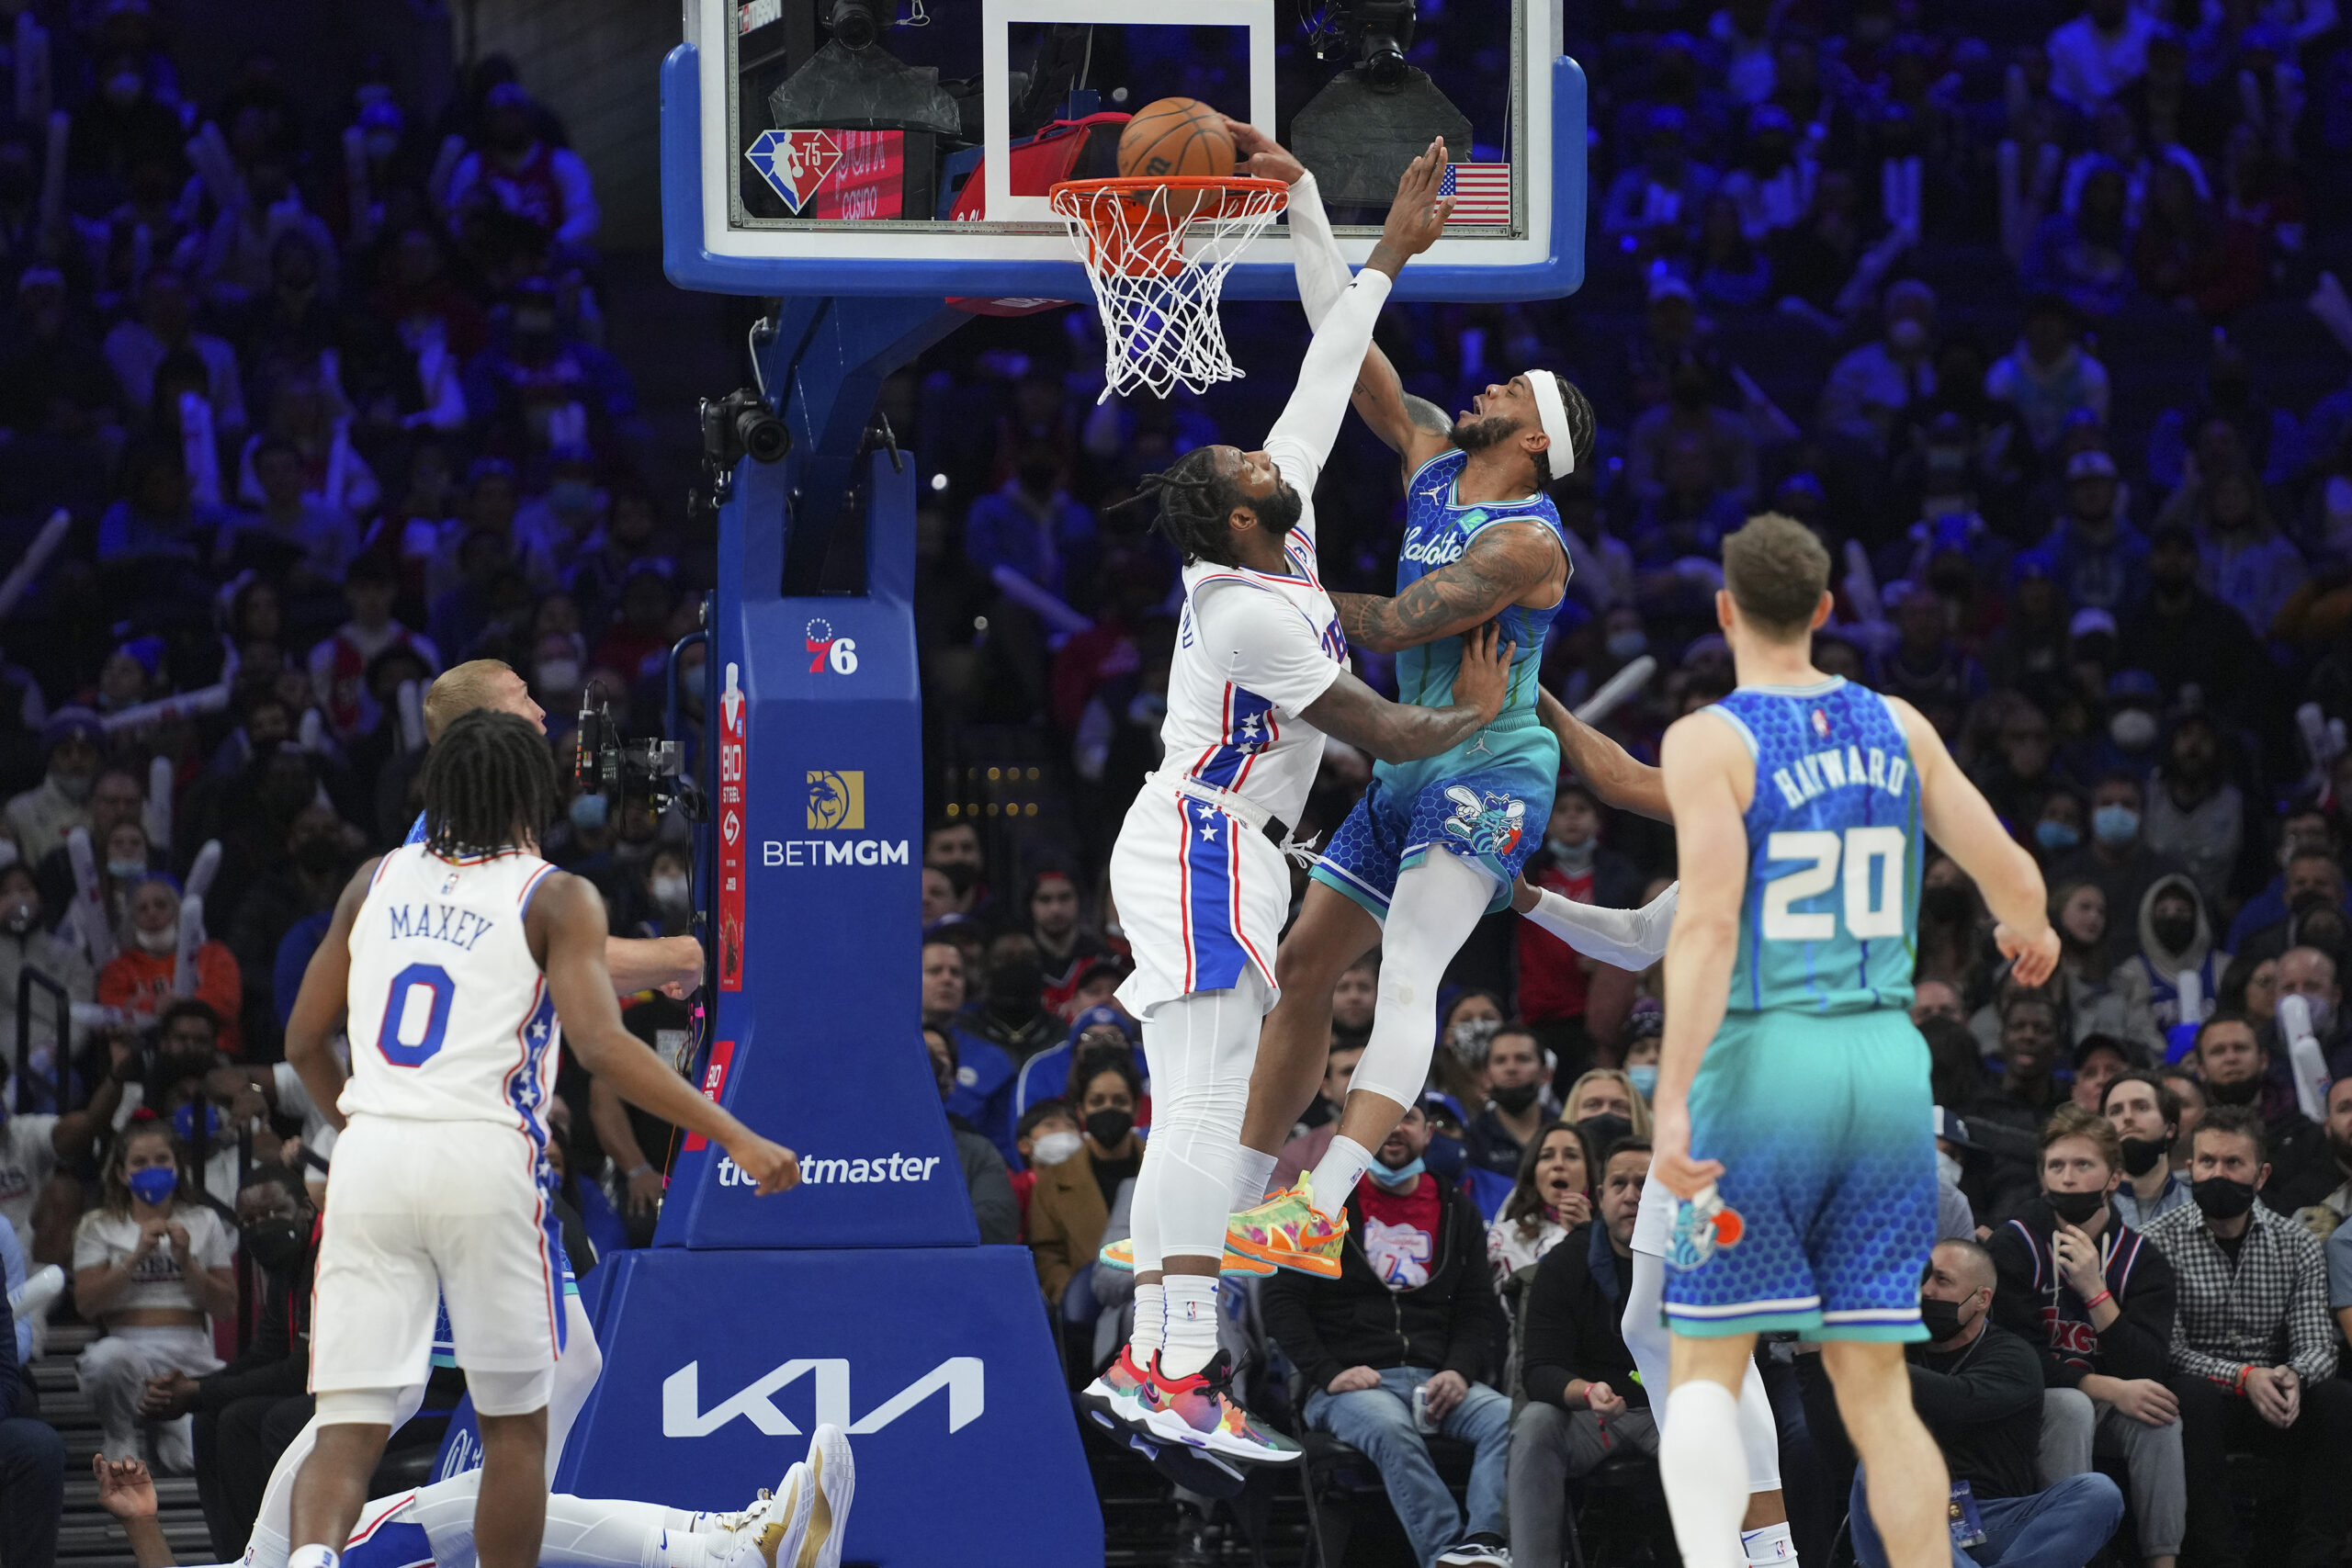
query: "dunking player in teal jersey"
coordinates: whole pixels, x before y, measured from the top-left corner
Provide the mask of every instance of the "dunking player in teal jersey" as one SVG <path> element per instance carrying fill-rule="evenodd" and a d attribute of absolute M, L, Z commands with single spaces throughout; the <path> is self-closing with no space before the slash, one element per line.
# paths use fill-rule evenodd
<path fill-rule="evenodd" d="M 1351 647 L 1396 654 L 1400 700 L 1427 705 L 1450 703 L 1461 633 L 1493 620 L 1517 650 L 1501 714 L 1471 739 L 1431 760 L 1376 767 L 1372 787 L 1326 851 L 1275 962 L 1280 998 L 1263 1025 L 1243 1134 L 1244 1173 L 1262 1178 L 1322 1074 L 1335 979 L 1376 942 L 1384 951 L 1374 1027 L 1329 1154 L 1303 1185 L 1234 1218 L 1228 1246 L 1264 1262 L 1335 1275 L 1347 1198 L 1425 1082 L 1436 1036 L 1436 995 L 1444 969 L 1481 916 L 1510 905 L 1520 868 L 1542 837 L 1560 763 L 1561 747 L 1539 705 L 1538 670 L 1549 624 L 1566 593 L 1571 567 L 1565 530 L 1544 489 L 1589 457 L 1596 420 L 1586 397 L 1556 373 L 1534 368 L 1488 386 L 1457 419 L 1406 393 L 1393 367 L 1375 346 L 1360 366 L 1352 406 L 1399 457 L 1407 482 L 1408 525 L 1394 597 L 1331 596 Z M 1231 125 L 1252 174 L 1290 181 L 1289 223 L 1307 318 L 1317 322 L 1350 285 L 1311 179 L 1291 156 L 1250 127 Z M 1592 911 L 1630 923 L 1640 912 Z"/>
<path fill-rule="evenodd" d="M 1681 1553 L 1689 1568 L 1740 1568 L 1739 1527 L 1750 1495 L 1736 1402 L 1758 1330 L 1792 1329 L 1817 1342 L 1867 1476 L 1870 1508 L 1895 1568 L 1944 1568 L 1951 1561 L 1944 1462 L 1912 1408 L 1903 1343 L 1923 1338 L 1917 1292 L 1933 1240 L 1936 1179 L 1927 1047 L 1909 1021 L 1923 840 L 1929 837 L 1973 877 L 2000 923 L 1995 936 L 2019 983 L 2037 986 L 2053 972 L 2060 946 L 2045 918 L 2043 880 L 1916 709 L 1815 669 L 1809 637 L 1830 612 L 1827 553 L 1801 523 L 1766 514 L 1725 540 L 1717 613 L 1736 664 L 1738 690 L 1668 729 L 1661 760 L 1685 880 L 1666 959 L 1666 1032 L 1657 1091 L 1653 1176 L 1679 1198 L 1664 1293 L 1673 1377 L 1658 1460 Z"/>

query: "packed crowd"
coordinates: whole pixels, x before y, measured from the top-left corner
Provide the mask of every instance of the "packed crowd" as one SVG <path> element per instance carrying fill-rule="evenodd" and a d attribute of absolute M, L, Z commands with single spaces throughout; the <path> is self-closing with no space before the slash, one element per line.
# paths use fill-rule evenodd
<path fill-rule="evenodd" d="M 330 85 L 295 60 L 256 54 L 215 91 L 187 87 L 175 44 L 204 21 L 200 6 L 41 1 L 7 6 L 0 107 L 0 525 L 11 559 L 0 681 L 0 1243 L 16 1330 L 0 1344 L 0 1559 L 41 1568 L 55 1551 L 64 1450 L 20 1372 L 68 1312 L 101 1333 L 78 1363 L 107 1457 L 145 1456 L 161 1474 L 195 1475 L 218 1559 L 240 1552 L 273 1461 L 304 1421 L 318 1115 L 280 1058 L 284 1020 L 344 881 L 366 856 L 402 841 L 418 809 L 425 686 L 448 665 L 498 658 L 528 676 L 559 747 L 592 684 L 637 731 L 660 728 L 662 661 L 713 576 L 680 505 L 652 501 L 657 472 L 629 375 L 607 351 L 596 195 L 560 122 L 493 57 L 421 104 L 397 87 L 410 73 L 380 59 Z M 667 1136 L 567 1073 L 555 1152 L 570 1252 L 581 1262 L 649 1238 Z M 576 795 L 546 841 L 548 856 L 597 884 L 618 933 L 676 936 L 692 924 L 686 825 L 594 792 Z M 648 1040 L 686 1026 L 682 1003 L 651 996 L 630 1017 Z"/>
<path fill-rule="evenodd" d="M 1806 522 L 1843 564 L 1816 662 L 1921 707 L 2045 872 L 2065 960 L 2047 987 L 2009 982 L 1975 890 L 1948 860 L 1924 868 L 1916 1011 L 1934 1059 L 1946 1201 L 1913 1393 L 1983 1517 L 1973 1560 L 2336 1561 L 2352 1521 L 2334 1472 L 2352 1452 L 2340 1353 L 2351 1314 L 2352 1111 L 2346 883 L 2346 578 L 2352 578 L 2352 305 L 2336 281 L 2352 58 L 2332 5 L 1936 7 L 1915 0 L 1623 4 L 1568 9 L 1594 88 L 1591 278 L 1574 304 L 1398 309 L 1383 341 L 1411 389 L 1449 410 L 1528 363 L 1557 367 L 1594 396 L 1603 457 L 1554 492 L 1581 547 L 1545 680 L 1573 705 L 1645 657 L 1657 665 L 1602 728 L 1644 760 L 1666 725 L 1733 684 L 1713 610 L 1722 535 L 1766 507 Z M 1122 1235 L 1151 1104 L 1136 1024 L 1110 1002 L 1124 964 L 1102 858 L 1136 784 L 1157 765 L 1176 563 L 1125 500 L 1172 452 L 1265 429 L 1304 334 L 1278 307 L 1228 306 L 1268 367 L 1220 404 L 1088 405 L 1084 324 L 1011 337 L 907 396 L 946 495 L 925 514 L 927 691 L 950 723 L 1034 737 L 1071 810 L 1043 827 L 943 790 L 924 870 L 924 1030 L 985 1214 L 1016 1215 L 1078 1383 L 1121 1343 L 1131 1284 L 1095 1253 Z M 1340 1280 L 1286 1275 L 1228 1291 L 1227 1341 L 1253 1410 L 1362 1449 L 1425 1566 L 1482 1540 L 1554 1568 L 1578 1479 L 1657 1442 L 1620 1329 L 1662 1011 L 1659 979 L 1597 966 L 1503 914 L 1456 961 L 1429 1093 L 1358 1193 Z M 1528 876 L 1580 900 L 1634 908 L 1675 873 L 1670 829 L 1605 807 L 1599 780 L 1566 782 Z M 1856 1472 L 1815 1357 L 1778 1345 L 1761 1358 L 1781 1429 L 1784 1505 L 1801 1555 L 1828 1561 Z M 1324 573 L 1337 587 L 1386 592 L 1403 511 L 1385 453 L 1346 435 L 1317 495 Z M 1278 1182 L 1317 1162 L 1374 1008 L 1376 964 L 1340 982 L 1325 1094 L 1283 1152 Z M 1365 783 L 1365 761 L 1334 745 L 1301 835 L 1337 825 Z M 953 500 L 987 463 L 987 494 Z"/>

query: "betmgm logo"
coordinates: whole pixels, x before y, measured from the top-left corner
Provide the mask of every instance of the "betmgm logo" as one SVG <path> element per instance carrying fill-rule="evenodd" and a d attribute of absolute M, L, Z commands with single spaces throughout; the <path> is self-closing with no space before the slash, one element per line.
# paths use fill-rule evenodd
<path fill-rule="evenodd" d="M 823 866 L 910 866 L 910 841 L 904 838 L 841 837 L 825 839 L 768 839 L 761 844 L 761 864 L 769 867 L 807 868 Z M 847 835 L 863 833 L 866 826 L 865 773 L 857 770 L 808 769 L 805 773 L 806 828 L 812 832 Z"/>
<path fill-rule="evenodd" d="M 978 1420 L 985 1412 L 985 1366 L 979 1357 L 959 1356 L 944 1359 L 861 1418 L 853 1419 L 848 1359 L 799 1359 L 786 1361 L 706 1411 L 700 1404 L 699 1361 L 689 1362 L 665 1378 L 662 1390 L 662 1435 L 670 1438 L 695 1438 L 711 1435 L 740 1416 L 771 1438 L 798 1436 L 802 1430 L 774 1404 L 774 1396 L 803 1377 L 814 1374 L 814 1422 L 837 1426 L 852 1436 L 877 1432 L 941 1392 L 947 1396 L 947 1431 L 952 1434 Z"/>
<path fill-rule="evenodd" d="M 856 831 L 865 829 L 865 776 L 862 771 L 807 770 L 807 829 Z"/>

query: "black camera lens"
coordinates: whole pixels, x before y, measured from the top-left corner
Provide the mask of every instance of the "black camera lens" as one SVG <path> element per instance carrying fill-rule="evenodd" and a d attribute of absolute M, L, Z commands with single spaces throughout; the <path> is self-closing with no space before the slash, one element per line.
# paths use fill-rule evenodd
<path fill-rule="evenodd" d="M 830 19 L 830 27 L 834 39 L 850 51 L 861 51 L 873 47 L 878 38 L 879 27 L 872 0 L 835 0 Z"/>
<path fill-rule="evenodd" d="M 789 429 L 783 421 L 760 403 L 738 411 L 736 421 L 738 437 L 746 455 L 755 462 L 772 464 L 781 460 L 789 452 L 792 443 Z"/>

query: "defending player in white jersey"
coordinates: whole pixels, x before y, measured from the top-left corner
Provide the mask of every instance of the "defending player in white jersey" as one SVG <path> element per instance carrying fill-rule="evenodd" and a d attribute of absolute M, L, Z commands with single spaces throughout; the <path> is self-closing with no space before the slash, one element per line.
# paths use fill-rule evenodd
<path fill-rule="evenodd" d="M 1217 1348 L 1216 1289 L 1228 1210 L 1237 1201 L 1238 1135 L 1261 1021 L 1276 997 L 1271 959 L 1291 897 L 1283 849 L 1316 775 L 1328 733 L 1391 761 L 1442 752 L 1494 716 L 1510 652 L 1489 627 L 1468 637 L 1451 705 L 1419 708 L 1389 704 L 1345 670 L 1346 647 L 1317 571 L 1311 496 L 1395 275 L 1441 234 L 1449 203 L 1438 195 L 1442 159 L 1432 154 L 1408 167 L 1370 262 L 1320 325 L 1290 403 L 1259 451 L 1203 447 L 1149 480 L 1161 527 L 1184 556 L 1184 605 L 1161 735 L 1165 761 L 1131 806 L 1112 856 L 1112 886 L 1137 963 L 1119 998 L 1142 1022 L 1155 1093 L 1155 1123 L 1133 1201 L 1133 1259 L 1138 1279 L 1135 1340 L 1087 1393 L 1104 1422 L 1234 1461 L 1295 1461 L 1297 1446 L 1255 1427 L 1227 1393 L 1227 1368 Z"/>
<path fill-rule="evenodd" d="M 549 1497 L 540 1568 L 838 1568 L 854 1489 L 854 1464 L 846 1437 L 838 1427 L 822 1423 L 814 1431 L 806 1461 L 794 1463 L 775 1490 L 739 1512 L 713 1514 L 628 1500 L 585 1498 L 560 1493 Z M 367 1503 L 344 1551 L 346 1568 L 469 1568 L 474 1558 L 474 1522 L 481 1472 L 478 1470 Z M 157 1522 L 157 1497 L 145 1466 L 136 1460 L 110 1462 L 101 1455 L 93 1460 L 100 1505 L 121 1522 L 138 1568 L 175 1568 L 175 1559 Z M 240 1562 L 213 1568 L 288 1568 L 283 1544 L 273 1551 L 250 1548 Z"/>
<path fill-rule="evenodd" d="M 345 889 L 288 1022 L 287 1053 L 317 1104 L 337 1104 L 346 1122 L 332 1168 L 317 1275 L 311 1379 L 321 1430 L 292 1501 L 293 1568 L 332 1568 L 358 1513 L 399 1400 L 430 1349 L 438 1289 L 481 1422 L 485 1454 L 476 1545 L 485 1568 L 533 1568 L 545 1504 L 546 1407 L 562 1306 L 540 1177 L 561 1009 L 576 1057 L 633 1101 L 722 1145 L 765 1195 L 798 1179 L 795 1158 L 697 1093 L 622 1028 L 605 962 L 605 915 L 594 887 L 538 860 L 536 840 L 560 800 L 547 744 L 533 725 L 512 715 L 478 711 L 458 717 L 434 746 L 424 773 L 428 838 L 365 865 Z M 352 1067 L 348 1084 L 325 1039 L 346 997 Z"/>

